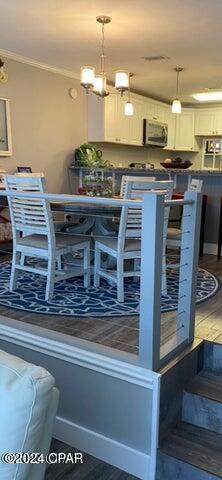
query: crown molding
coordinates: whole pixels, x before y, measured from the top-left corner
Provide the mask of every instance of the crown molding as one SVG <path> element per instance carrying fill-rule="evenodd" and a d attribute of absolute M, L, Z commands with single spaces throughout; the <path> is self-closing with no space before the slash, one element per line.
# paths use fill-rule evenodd
<path fill-rule="evenodd" d="M 38 68 L 48 71 L 52 73 L 58 74 L 69 78 L 73 78 L 78 80 L 80 79 L 80 75 L 73 71 L 57 67 L 53 65 L 48 64 L 16 53 L 8 50 L 0 49 L 0 56 L 2 56 L 12 60 Z"/>

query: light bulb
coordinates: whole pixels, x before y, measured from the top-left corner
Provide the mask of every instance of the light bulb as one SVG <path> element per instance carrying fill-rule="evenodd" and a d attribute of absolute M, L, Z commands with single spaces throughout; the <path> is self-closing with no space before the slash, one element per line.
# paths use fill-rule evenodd
<path fill-rule="evenodd" d="M 176 99 L 173 100 L 172 107 L 172 113 L 179 114 L 181 113 L 181 104 L 180 100 L 176 98 Z"/>
<path fill-rule="evenodd" d="M 93 92 L 101 96 L 105 96 L 103 95 L 106 94 L 106 77 L 103 75 L 96 75 L 94 79 Z"/>
<path fill-rule="evenodd" d="M 124 106 L 124 114 L 127 116 L 133 116 L 134 112 L 134 108 L 133 104 L 129 101 L 127 101 Z"/>
<path fill-rule="evenodd" d="M 81 68 L 81 85 L 87 89 L 88 89 L 94 85 L 95 70 L 93 67 L 85 66 Z"/>
<path fill-rule="evenodd" d="M 121 93 L 129 89 L 129 73 L 124 71 L 117 71 L 115 77 L 115 88 L 121 92 Z"/>

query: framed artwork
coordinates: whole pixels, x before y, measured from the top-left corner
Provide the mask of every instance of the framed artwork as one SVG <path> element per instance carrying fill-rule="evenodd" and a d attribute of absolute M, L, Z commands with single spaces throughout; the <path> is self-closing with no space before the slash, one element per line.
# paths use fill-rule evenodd
<path fill-rule="evenodd" d="M 17 169 L 18 173 L 32 173 L 32 171 L 31 167 L 27 166 L 17 166 Z"/>
<path fill-rule="evenodd" d="M 12 144 L 11 133 L 10 112 L 10 102 L 8 99 L 0 97 L 0 157 L 5 156 L 11 156 L 12 154 Z"/>

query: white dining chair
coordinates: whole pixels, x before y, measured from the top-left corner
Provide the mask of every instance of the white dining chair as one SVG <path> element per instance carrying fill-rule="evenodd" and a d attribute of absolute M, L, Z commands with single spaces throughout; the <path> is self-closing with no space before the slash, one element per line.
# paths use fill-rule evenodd
<path fill-rule="evenodd" d="M 130 207 L 124 206 L 122 208 L 118 236 L 117 238 L 107 237 L 101 237 L 96 239 L 95 244 L 94 282 L 94 287 L 99 287 L 101 277 L 102 277 L 117 284 L 117 298 L 119 302 L 124 302 L 124 278 L 140 276 L 140 268 L 129 270 L 124 270 L 124 261 L 131 259 L 138 265 L 138 260 L 141 259 L 141 229 L 142 213 L 140 207 Z M 144 193 L 148 191 L 156 191 L 158 190 L 165 191 L 165 196 L 167 200 L 171 199 L 173 190 L 173 181 L 149 181 L 144 180 L 135 182 L 130 179 L 126 181 L 124 198 L 136 199 L 141 199 Z M 163 245 L 163 272 L 162 291 L 166 289 L 166 272 L 165 249 L 166 236 L 169 214 L 169 207 L 165 207 Z M 102 253 L 108 254 L 116 259 L 116 268 L 111 270 L 103 269 L 101 263 L 101 257 Z"/>
<path fill-rule="evenodd" d="M 5 175 L 4 178 L 6 190 L 13 192 L 14 196 L 8 196 L 8 202 L 12 226 L 13 242 L 13 253 L 10 283 L 10 291 L 16 290 L 17 286 L 18 272 L 22 270 L 27 272 L 34 273 L 46 276 L 46 290 L 45 299 L 48 301 L 52 298 L 55 282 L 64 279 L 82 275 L 84 276 L 84 286 L 88 287 L 90 283 L 90 241 L 83 236 L 79 235 L 64 234 L 55 232 L 49 200 L 38 198 L 38 193 L 44 190 L 44 178 L 36 176 L 28 177 L 13 175 Z M 67 253 L 83 252 L 83 264 L 75 269 L 69 270 L 62 267 L 62 260 Z M 28 263 L 24 260 L 32 258 L 45 259 L 47 267 L 43 267 L 36 263 Z M 28 192 L 36 193 L 36 198 L 23 198 L 15 195 L 19 192 L 27 193 Z"/>
<path fill-rule="evenodd" d="M 127 182 L 131 181 L 136 182 L 145 182 L 147 181 L 152 182 L 156 180 L 156 177 L 143 176 L 139 176 L 123 175 L 121 179 L 120 193 L 120 197 L 124 198 L 125 196 Z"/>
<path fill-rule="evenodd" d="M 167 230 L 167 239 L 166 243 L 167 247 L 173 248 L 180 248 L 181 244 L 182 229 L 182 225 L 181 228 L 171 227 L 170 226 Z M 201 192 L 202 190 L 203 184 L 203 180 L 201 180 L 193 178 L 189 184 L 188 187 L 188 191 L 196 191 Z"/>

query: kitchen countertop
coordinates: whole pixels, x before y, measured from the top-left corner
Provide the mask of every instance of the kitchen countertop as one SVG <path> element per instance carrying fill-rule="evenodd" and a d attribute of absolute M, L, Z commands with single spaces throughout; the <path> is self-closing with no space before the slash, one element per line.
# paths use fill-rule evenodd
<path fill-rule="evenodd" d="M 167 169 L 163 168 L 151 169 L 140 168 L 120 167 L 101 168 L 89 167 L 80 167 L 71 165 L 68 169 L 74 170 L 78 170 L 80 169 L 84 171 L 93 170 L 102 170 L 105 172 L 127 173 L 131 173 L 134 172 L 138 174 L 139 173 L 147 173 L 166 174 L 164 175 L 170 174 L 189 175 L 193 175 L 210 176 L 208 175 L 217 176 L 222 176 L 222 170 L 200 170 L 202 169 L 196 170 L 191 168 L 185 169 Z"/>

